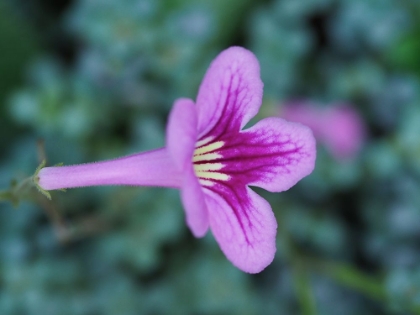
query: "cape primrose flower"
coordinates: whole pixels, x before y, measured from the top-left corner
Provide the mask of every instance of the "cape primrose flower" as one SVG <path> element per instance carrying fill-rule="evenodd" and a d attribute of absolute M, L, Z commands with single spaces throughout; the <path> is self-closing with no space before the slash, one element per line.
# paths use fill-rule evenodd
<path fill-rule="evenodd" d="M 280 118 L 266 118 L 246 130 L 241 130 L 257 113 L 262 101 L 263 85 L 260 77 L 259 64 L 252 52 L 240 47 L 232 47 L 219 54 L 210 66 L 201 84 L 196 102 L 183 98 L 176 101 L 170 114 L 167 129 L 167 144 L 164 148 L 97 163 L 43 168 L 36 173 L 35 180 L 39 188 L 44 191 L 67 188 L 100 185 L 130 185 L 171 187 L 180 189 L 188 226 L 196 237 L 203 237 L 210 227 L 214 236 L 227 258 L 236 266 L 245 272 L 258 273 L 273 261 L 276 249 L 275 242 L 277 224 L 269 203 L 248 187 L 257 186 L 272 192 L 280 192 L 288 189 L 313 171 L 316 156 L 315 141 L 309 128 L 297 123 L 288 122 Z"/>

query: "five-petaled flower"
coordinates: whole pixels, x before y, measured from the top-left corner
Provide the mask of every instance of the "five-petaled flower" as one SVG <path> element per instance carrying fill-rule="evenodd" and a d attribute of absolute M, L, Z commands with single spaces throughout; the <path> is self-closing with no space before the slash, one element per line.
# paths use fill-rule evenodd
<path fill-rule="evenodd" d="M 248 187 L 257 186 L 272 192 L 280 192 L 288 189 L 313 170 L 316 156 L 315 141 L 309 128 L 296 123 L 291 123 L 279 118 L 266 118 L 246 130 L 241 130 L 257 113 L 262 101 L 263 85 L 260 79 L 259 64 L 254 55 L 244 48 L 232 47 L 219 54 L 209 68 L 200 87 L 196 103 L 189 99 L 180 99 L 176 101 L 170 115 L 167 130 L 167 147 L 107 161 L 79 165 L 42 168 L 36 175 L 35 181 L 41 190 L 49 190 L 97 185 L 135 185 L 180 188 L 188 226 L 196 237 L 203 237 L 210 227 L 223 252 L 232 263 L 245 272 L 258 273 L 272 262 L 276 249 L 275 243 L 277 224 L 269 203 Z"/>

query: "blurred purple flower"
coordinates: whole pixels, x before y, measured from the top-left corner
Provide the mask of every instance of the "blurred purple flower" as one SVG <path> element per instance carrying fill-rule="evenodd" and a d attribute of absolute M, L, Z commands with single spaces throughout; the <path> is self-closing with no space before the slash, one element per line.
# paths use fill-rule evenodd
<path fill-rule="evenodd" d="M 324 144 L 331 154 L 338 160 L 346 160 L 355 157 L 359 152 L 365 139 L 365 125 L 360 115 L 349 105 L 344 103 L 326 108 L 322 108 L 309 101 L 292 101 L 284 104 L 281 110 L 281 116 L 289 121 L 301 123 L 311 128 L 315 136 L 320 142 Z"/>
<path fill-rule="evenodd" d="M 167 144 L 165 148 L 102 162 L 62 167 L 45 167 L 38 172 L 36 180 L 41 189 L 46 190 L 97 185 L 132 185 L 172 187 L 181 189 L 181 197 L 185 208 L 187 223 L 195 237 L 204 236 L 210 226 L 216 240 L 227 257 L 235 266 L 249 273 L 261 272 L 273 260 L 276 249 L 275 242 L 277 224 L 269 203 L 250 189 L 249 185 L 261 187 L 273 192 L 280 192 L 288 189 L 313 170 L 316 156 L 315 140 L 309 128 L 277 118 L 265 118 L 247 130 L 241 130 L 259 110 L 262 100 L 263 85 L 260 78 L 258 61 L 252 53 L 240 47 L 231 47 L 220 54 L 212 63 L 206 74 L 200 87 L 196 103 L 189 99 L 180 99 L 176 101 L 170 115 L 167 130 Z"/>

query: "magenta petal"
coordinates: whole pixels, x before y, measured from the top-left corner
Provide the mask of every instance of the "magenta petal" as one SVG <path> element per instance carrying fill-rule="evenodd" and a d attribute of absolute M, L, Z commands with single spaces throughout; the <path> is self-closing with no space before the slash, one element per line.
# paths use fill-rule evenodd
<path fill-rule="evenodd" d="M 197 132 L 197 122 L 196 107 L 192 100 L 188 99 L 178 99 L 175 103 L 173 108 L 170 114 L 167 131 L 167 148 L 179 170 L 183 172 L 183 180 L 181 190 L 181 198 L 185 209 L 187 224 L 196 237 L 202 237 L 207 232 L 209 224 L 207 210 L 202 189 L 194 172 L 192 162 L 192 158 L 195 147 Z"/>
<path fill-rule="evenodd" d="M 253 151 L 257 158 L 249 161 L 244 160 L 242 167 L 244 169 L 249 169 L 248 176 L 250 180 L 249 185 L 257 186 L 272 192 L 280 192 L 288 189 L 295 185 L 298 181 L 312 172 L 315 166 L 316 154 L 316 142 L 311 130 L 307 127 L 298 123 L 294 123 L 278 118 L 267 118 L 260 121 L 252 127 L 242 132 L 245 135 L 251 136 L 252 141 L 248 146 L 248 151 Z"/>
<path fill-rule="evenodd" d="M 190 169 L 185 170 L 184 178 L 184 182 L 181 191 L 181 197 L 185 210 L 186 214 L 186 218 L 187 224 L 192 232 L 196 237 L 201 237 L 205 235 L 209 227 L 208 214 L 203 191 L 194 172 L 191 165 Z"/>
<path fill-rule="evenodd" d="M 204 160 L 196 163 L 198 168 L 201 164 L 206 165 L 210 163 L 219 166 L 216 172 L 224 175 L 213 180 L 214 187 L 218 187 L 216 183 L 229 185 L 231 187 L 243 187 L 247 185 L 258 186 L 272 192 L 279 192 L 289 189 L 301 179 L 311 173 L 314 168 L 316 155 L 315 140 L 310 129 L 300 124 L 288 122 L 279 118 L 266 118 L 247 130 L 225 134 L 217 139 L 221 145 L 213 151 L 214 157 L 209 161 Z M 216 179 L 222 177 L 222 181 Z"/>
<path fill-rule="evenodd" d="M 249 51 L 240 47 L 232 47 L 220 53 L 211 64 L 204 78 L 200 87 L 197 99 L 198 124 L 199 136 L 200 137 L 210 132 L 216 136 L 229 130 L 234 130 L 239 131 L 250 119 L 256 115 L 262 102 L 263 84 L 260 78 L 260 70 L 258 61 L 254 55 Z"/>
<path fill-rule="evenodd" d="M 175 165 L 182 171 L 189 165 L 192 163 L 192 158 L 197 138 L 197 120 L 196 107 L 192 100 L 184 98 L 181 98 L 176 101 L 170 113 L 167 130 L 167 148 L 174 161 Z"/>
<path fill-rule="evenodd" d="M 235 266 L 244 271 L 250 273 L 257 273 L 261 271 L 271 263 L 274 257 L 277 248 L 275 244 L 277 225 L 274 215 L 268 202 L 247 187 L 239 197 L 233 192 L 234 198 L 223 198 L 222 195 L 217 194 L 212 191 L 206 191 L 206 201 L 209 209 L 211 209 L 210 216 L 210 225 L 215 238 L 226 256 Z"/>

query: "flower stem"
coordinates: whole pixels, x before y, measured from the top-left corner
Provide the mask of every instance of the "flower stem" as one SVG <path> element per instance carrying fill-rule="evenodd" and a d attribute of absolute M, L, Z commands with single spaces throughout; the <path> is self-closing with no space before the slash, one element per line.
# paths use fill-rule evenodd
<path fill-rule="evenodd" d="M 290 234 L 288 232 L 286 227 L 281 228 L 283 238 L 286 246 L 287 256 L 291 265 L 294 287 L 297 299 L 300 305 L 302 315 L 317 315 L 316 302 L 311 285 L 309 275 L 309 268 L 305 262 L 305 258 L 300 254 L 298 249 L 295 245 Z"/>
<path fill-rule="evenodd" d="M 343 285 L 376 300 L 383 301 L 386 299 L 386 290 L 382 280 L 376 277 L 368 275 L 347 264 L 338 262 L 326 261 L 321 261 L 314 259 L 310 259 L 312 267 L 321 272 Z"/>
<path fill-rule="evenodd" d="M 296 293 L 301 309 L 303 315 L 317 315 L 315 298 L 311 286 L 309 277 L 308 272 L 304 263 L 297 257 L 292 258 L 292 269 L 294 285 Z"/>
<path fill-rule="evenodd" d="M 13 181 L 10 188 L 8 190 L 4 190 L 0 191 L 0 201 L 9 201 L 15 207 L 19 206 L 18 205 L 20 200 L 25 198 L 26 196 L 27 198 L 27 193 L 28 189 L 32 187 L 33 185 L 32 177 L 28 177 L 19 182 Z"/>

